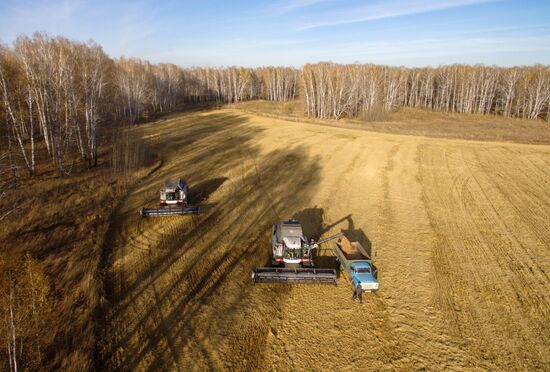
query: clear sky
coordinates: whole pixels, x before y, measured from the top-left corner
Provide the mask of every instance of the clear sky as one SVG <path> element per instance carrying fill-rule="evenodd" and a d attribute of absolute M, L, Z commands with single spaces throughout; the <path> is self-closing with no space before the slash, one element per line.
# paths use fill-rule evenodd
<path fill-rule="evenodd" d="M 147 59 L 153 62 L 171 62 L 182 66 L 265 65 L 301 65 L 308 62 L 329 61 L 344 63 L 354 62 L 414 66 L 460 63 L 481 63 L 507 66 L 539 63 L 550 64 L 550 0 L 338 0 L 199 0 L 193 1 L 158 0 L 124 1 L 89 0 L 41 1 L 35 0 L 0 0 L 0 40 L 9 44 L 20 34 L 31 34 L 36 31 L 45 31 L 52 35 L 63 35 L 80 42 L 92 39 L 101 44 L 111 57 L 129 56 Z"/>

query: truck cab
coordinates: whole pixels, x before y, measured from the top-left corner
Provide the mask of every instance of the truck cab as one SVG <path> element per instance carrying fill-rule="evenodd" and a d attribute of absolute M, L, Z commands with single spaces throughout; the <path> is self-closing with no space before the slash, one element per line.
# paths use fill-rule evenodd
<path fill-rule="evenodd" d="M 372 271 L 372 268 L 370 263 L 366 261 L 360 261 L 351 264 L 350 276 L 354 288 L 358 285 L 360 285 L 362 290 L 368 292 L 374 291 L 378 290 L 378 283 Z"/>
<path fill-rule="evenodd" d="M 344 236 L 334 245 L 334 252 L 339 266 L 343 271 L 347 272 L 354 290 L 358 287 L 360 287 L 362 292 L 370 292 L 379 290 L 379 286 L 372 262 L 368 253 L 358 241 L 351 242 Z"/>

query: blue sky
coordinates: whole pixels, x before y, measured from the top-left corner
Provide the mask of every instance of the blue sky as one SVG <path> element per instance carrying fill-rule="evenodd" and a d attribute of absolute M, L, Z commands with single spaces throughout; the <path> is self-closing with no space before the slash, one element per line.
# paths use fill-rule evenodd
<path fill-rule="evenodd" d="M 36 31 L 45 31 L 52 35 L 62 35 L 81 41 L 92 39 L 101 44 L 111 57 L 129 56 L 147 59 L 153 62 L 171 62 L 182 66 L 267 65 L 287 65 L 300 66 L 307 62 L 330 61 L 341 63 L 357 62 L 412 66 L 420 66 L 456 63 L 481 63 L 507 66 L 539 63 L 550 64 L 550 0 L 528 1 L 508 0 L 287 0 L 276 1 L 254 0 L 210 0 L 196 1 L 152 0 L 130 1 L 81 0 L 49 1 L 25 0 L 0 0 L 0 40 L 9 44 L 20 34 L 31 34 Z"/>

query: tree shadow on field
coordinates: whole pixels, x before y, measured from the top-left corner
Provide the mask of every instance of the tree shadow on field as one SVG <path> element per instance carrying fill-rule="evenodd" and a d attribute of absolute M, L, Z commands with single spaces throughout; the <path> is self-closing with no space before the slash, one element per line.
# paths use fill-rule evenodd
<path fill-rule="evenodd" d="M 135 124 L 149 123 L 147 122 L 155 121 L 157 122 L 167 120 L 174 117 L 180 116 L 181 114 L 212 110 L 221 108 L 221 104 L 215 101 L 207 100 L 209 101 L 197 102 L 191 102 L 180 105 L 174 109 L 169 112 L 146 112 L 143 117 Z"/>
<path fill-rule="evenodd" d="M 345 216 L 329 224 L 325 224 L 325 217 L 323 208 L 320 208 L 316 207 L 304 209 L 296 214 L 292 217 L 301 222 L 304 231 L 304 235 L 309 239 L 320 240 L 323 234 L 325 234 L 335 227 L 343 223 L 347 223 L 347 229 L 341 228 L 340 230 L 346 238 L 353 242 L 359 242 L 371 258 L 372 246 L 371 242 L 362 229 L 356 228 L 351 214 Z M 320 246 L 315 254 L 315 266 L 321 268 L 338 268 L 336 258 L 332 252 L 336 239 L 325 243 Z"/>
<path fill-rule="evenodd" d="M 299 146 L 272 151 L 261 156 L 259 149 L 252 141 L 262 133 L 262 128 L 246 125 L 247 117 L 225 113 L 199 113 L 190 117 L 162 122 L 162 136 L 147 128 L 145 134 L 166 160 L 155 180 L 148 180 L 137 190 L 134 199 L 138 201 L 150 193 L 156 194 L 161 181 L 167 176 L 180 175 L 183 169 L 190 186 L 192 202 L 207 203 L 215 193 L 217 201 L 205 213 L 195 217 L 169 217 L 165 219 L 136 219 L 137 231 L 128 231 L 121 241 L 127 253 L 141 256 L 137 262 L 129 264 L 132 278 L 118 277 L 111 280 L 124 283 L 118 292 L 113 288 L 109 299 L 113 306 L 107 317 L 107 331 L 116 329 L 118 336 L 107 340 L 108 348 L 102 359 L 104 369 L 173 369 L 186 370 L 195 367 L 213 369 L 220 368 L 220 359 L 226 368 L 251 370 L 260 367 L 261 356 L 266 345 L 270 321 L 275 321 L 289 290 L 288 286 L 269 286 L 270 290 L 252 284 L 249 271 L 270 258 L 270 227 L 288 207 L 307 205 L 319 181 L 319 159 L 309 155 L 308 148 Z M 130 214 L 121 218 L 135 218 Z"/>

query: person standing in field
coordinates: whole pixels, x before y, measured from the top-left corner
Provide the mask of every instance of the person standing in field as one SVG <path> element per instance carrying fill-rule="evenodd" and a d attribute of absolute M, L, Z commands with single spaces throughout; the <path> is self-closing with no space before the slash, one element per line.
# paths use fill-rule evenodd
<path fill-rule="evenodd" d="M 359 285 L 358 283 L 354 290 L 352 297 L 353 302 L 354 301 L 358 299 L 361 302 L 359 303 L 363 303 L 362 290 L 360 283 Z"/>

